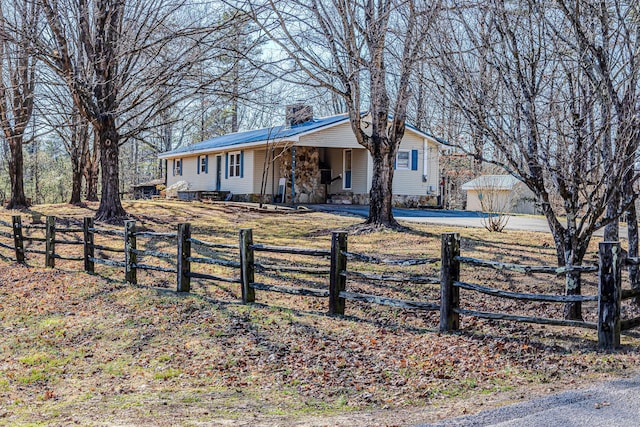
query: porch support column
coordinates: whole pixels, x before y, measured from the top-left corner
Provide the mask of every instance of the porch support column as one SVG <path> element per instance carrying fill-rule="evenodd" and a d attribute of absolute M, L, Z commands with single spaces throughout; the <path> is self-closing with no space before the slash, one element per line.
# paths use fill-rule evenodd
<path fill-rule="evenodd" d="M 291 170 L 292 176 L 291 190 L 292 200 L 292 206 L 295 206 L 295 180 L 296 158 L 296 147 L 292 146 L 291 150 L 292 156 L 292 161 L 291 165 L 292 171 Z"/>

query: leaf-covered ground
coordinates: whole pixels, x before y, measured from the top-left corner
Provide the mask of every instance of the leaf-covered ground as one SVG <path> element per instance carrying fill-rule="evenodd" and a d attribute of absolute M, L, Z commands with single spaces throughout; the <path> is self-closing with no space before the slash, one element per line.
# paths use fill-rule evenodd
<path fill-rule="evenodd" d="M 100 276 L 77 272 L 78 263 L 60 262 L 59 269 L 45 269 L 36 255 L 24 267 L 0 260 L 0 425 L 403 425 L 437 420 L 621 375 L 632 375 L 638 363 L 638 334 L 623 335 L 623 349 L 613 354 L 597 352 L 594 331 L 463 319 L 461 332 L 449 335 L 437 334 L 437 313 L 423 313 L 348 302 L 345 318 L 325 316 L 326 302 L 309 298 L 258 293 L 257 304 L 246 306 L 239 303 L 237 285 L 216 285 L 194 282 L 194 294 L 178 295 L 171 290 L 174 280 L 170 275 L 141 275 L 139 287 L 125 284 L 119 271 L 96 266 Z M 219 205 L 136 203 L 126 207 L 147 229 L 171 230 L 177 222 L 190 220 L 198 232 L 210 239 L 236 239 L 238 228 L 251 227 L 261 243 L 327 247 L 329 231 L 355 224 L 357 219 L 313 213 L 278 215 Z M 532 264 L 553 262 L 548 236 L 515 232 L 492 234 L 477 229 L 463 229 L 463 251 L 467 255 Z M 401 257 L 438 256 L 440 234 L 453 228 L 414 225 L 411 233 L 385 232 L 349 237 L 350 250 Z M 517 290 L 561 291 L 562 281 L 474 270 L 466 271 L 466 279 Z M 563 307 L 539 304 L 522 307 L 464 294 L 462 303 L 485 310 L 502 308 L 535 315 L 558 316 Z M 437 288 L 414 289 L 353 283 L 353 289 L 419 299 L 436 295 Z M 78 221 L 91 210 L 64 206 L 43 207 L 43 212 Z M 593 321 L 594 308 L 586 306 L 585 317 Z M 437 274 L 437 265 L 433 268 L 413 273 Z M 12 212 L 1 211 L 0 216 L 5 220 Z M 289 259 L 290 264 L 309 262 Z"/>

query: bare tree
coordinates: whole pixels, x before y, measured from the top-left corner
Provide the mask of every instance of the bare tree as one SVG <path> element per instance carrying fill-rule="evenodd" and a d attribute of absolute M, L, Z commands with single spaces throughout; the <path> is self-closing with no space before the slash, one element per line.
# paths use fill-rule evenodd
<path fill-rule="evenodd" d="M 22 148 L 24 144 L 31 141 L 24 136 L 32 117 L 36 77 L 36 60 L 33 54 L 32 43 L 37 30 L 38 16 L 38 10 L 32 1 L 25 0 L 15 1 L 12 5 L 0 4 L 0 126 L 10 149 L 9 170 L 9 175 L 11 183 L 11 198 L 8 205 L 9 209 L 22 208 L 29 204 L 25 195 L 23 171 L 24 164 Z"/>
<path fill-rule="evenodd" d="M 193 94 L 197 89 L 189 78 L 203 57 L 214 54 L 213 40 L 220 22 L 210 25 L 203 21 L 208 15 L 187 7 L 192 5 L 180 0 L 36 0 L 42 5 L 47 25 L 40 39 L 39 52 L 44 61 L 58 74 L 67 85 L 78 111 L 91 123 L 96 133 L 99 147 L 102 180 L 100 206 L 96 213 L 96 219 L 107 220 L 122 218 L 125 214 L 119 195 L 119 147 L 130 139 L 146 132 L 163 110 Z M 160 90 L 172 92 L 169 105 L 164 98 L 151 96 Z"/>
<path fill-rule="evenodd" d="M 80 204 L 82 200 L 82 184 L 84 176 L 86 153 L 90 148 L 90 138 L 93 132 L 90 124 L 85 117 L 80 115 L 65 85 L 58 81 L 56 76 L 46 70 L 41 70 L 41 89 L 37 95 L 40 101 L 36 106 L 38 115 L 62 142 L 71 162 L 71 187 L 70 204 Z"/>
<path fill-rule="evenodd" d="M 373 176 L 370 194 L 370 207 L 367 222 L 373 226 L 397 226 L 392 211 L 392 185 L 396 153 L 405 131 L 408 103 L 411 97 L 410 81 L 423 55 L 425 37 L 430 28 L 439 2 L 384 0 L 330 1 L 312 0 L 293 0 L 285 2 L 254 0 L 246 4 L 262 31 L 281 48 L 286 56 L 273 64 L 285 81 L 329 90 L 345 101 L 355 139 L 372 154 L 373 162 Z"/>
<path fill-rule="evenodd" d="M 557 4 L 568 24 L 566 27 L 554 27 L 555 33 L 581 60 L 585 73 L 592 85 L 599 89 L 602 119 L 605 128 L 602 149 L 609 166 L 615 172 L 608 175 L 618 186 L 610 198 L 607 208 L 607 216 L 612 220 L 605 227 L 605 240 L 618 240 L 619 218 L 623 211 L 627 213 L 629 256 L 638 257 L 638 223 L 635 202 L 637 195 L 634 191 L 634 185 L 638 177 L 635 168 L 640 141 L 640 27 L 638 23 L 640 16 L 640 7 L 636 2 L 614 1 L 598 1 L 572 2 L 561 0 Z M 628 269 L 633 288 L 640 289 L 640 272 L 637 266 L 632 266 Z M 563 32 L 568 28 L 572 37 L 569 41 Z"/>
<path fill-rule="evenodd" d="M 600 113 L 608 108 L 601 94 L 601 88 L 593 84 L 581 55 L 573 48 L 577 43 L 571 24 L 553 4 L 535 0 L 520 0 L 506 3 L 498 1 L 459 5 L 453 1 L 440 21 L 443 25 L 432 45 L 437 48 L 434 57 L 439 76 L 444 83 L 441 87 L 452 105 L 461 111 L 473 129 L 485 136 L 487 142 L 482 159 L 497 164 L 518 178 L 533 192 L 553 234 L 559 266 L 572 267 L 581 264 L 593 233 L 615 218 L 603 215 L 611 197 L 620 187 L 629 156 L 605 156 L 602 149 L 610 125 L 609 116 Z M 566 294 L 581 294 L 580 274 L 569 271 L 566 283 Z M 580 303 L 568 303 L 565 308 L 565 318 L 581 318 Z M 608 24 L 617 27 L 627 25 L 624 20 L 614 19 Z M 559 217 L 566 217 L 566 223 L 562 223 Z M 628 153 L 626 146 L 620 153 Z"/>

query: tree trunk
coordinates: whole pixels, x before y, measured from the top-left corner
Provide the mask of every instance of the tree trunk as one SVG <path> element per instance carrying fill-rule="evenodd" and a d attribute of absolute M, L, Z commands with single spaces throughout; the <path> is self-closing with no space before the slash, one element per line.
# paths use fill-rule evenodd
<path fill-rule="evenodd" d="M 573 273 L 566 273 L 566 295 L 581 295 L 581 275 L 578 271 Z M 572 320 L 583 320 L 582 313 L 582 302 L 570 302 L 565 304 L 564 311 L 564 318 Z"/>
<path fill-rule="evenodd" d="M 99 168 L 97 162 L 92 162 L 87 169 L 85 174 L 86 190 L 86 200 L 95 202 L 99 200 L 98 197 L 98 186 Z"/>
<path fill-rule="evenodd" d="M 399 225 L 393 216 L 392 207 L 392 187 L 394 171 L 394 163 L 395 157 L 392 152 L 384 152 L 381 148 L 381 144 L 375 144 L 373 156 L 373 178 L 370 193 L 369 216 L 366 223 L 377 226 L 396 227 Z"/>
<path fill-rule="evenodd" d="M 26 197 L 24 189 L 24 177 L 23 179 L 24 167 L 22 145 L 22 137 L 13 137 L 8 141 L 11 155 L 9 161 L 9 172 L 11 184 L 11 198 L 7 208 L 10 209 L 19 209 L 28 207 L 28 203 Z"/>
<path fill-rule="evenodd" d="M 639 237 L 637 213 L 635 203 L 632 203 L 629 207 L 627 213 L 628 246 L 628 257 L 638 257 L 639 253 Z M 640 289 L 640 268 L 636 265 L 629 265 L 629 279 L 632 289 L 636 290 Z M 640 305 L 640 297 L 636 297 L 633 304 Z"/>
<path fill-rule="evenodd" d="M 98 186 L 99 166 L 97 157 L 99 149 L 99 143 L 97 134 L 94 130 L 93 142 L 93 151 L 89 147 L 88 143 L 83 153 L 83 160 L 82 162 L 84 166 L 83 172 L 86 188 L 86 200 L 94 202 L 99 200 L 98 197 Z"/>
<path fill-rule="evenodd" d="M 563 229 L 548 201 L 547 193 L 542 193 L 542 200 L 547 203 L 542 203 L 542 208 L 551 230 L 556 249 L 557 263 L 559 267 L 568 267 L 581 265 L 590 241 L 590 236 L 581 239 L 577 236 L 576 221 L 576 215 L 567 215 L 567 228 Z M 581 295 L 581 276 L 579 272 L 570 272 L 566 274 L 565 283 L 565 295 Z M 582 306 L 581 302 L 570 302 L 565 304 L 564 311 L 564 318 L 572 320 L 582 320 Z"/>
<path fill-rule="evenodd" d="M 83 173 L 82 168 L 80 163 L 80 159 L 76 158 L 72 158 L 72 189 L 69 203 L 76 205 L 81 203 L 81 196 Z"/>
<path fill-rule="evenodd" d="M 98 131 L 100 151 L 100 161 L 102 173 L 102 188 L 100 205 L 94 218 L 99 221 L 116 221 L 122 219 L 126 216 L 126 212 L 121 204 L 119 193 L 119 168 L 118 164 L 119 154 L 119 136 L 113 118 L 107 117 L 103 121 Z"/>
<path fill-rule="evenodd" d="M 603 241 L 609 241 L 614 242 L 619 240 L 619 226 L 618 211 L 620 203 L 620 197 L 617 195 L 612 195 L 610 200 L 607 206 L 607 217 L 611 218 L 616 217 L 613 221 L 605 226 L 604 231 Z"/>
<path fill-rule="evenodd" d="M 573 233 L 569 233 L 565 236 L 564 253 L 565 267 L 581 266 L 589 244 L 589 238 L 578 242 L 575 231 Z M 581 295 L 581 272 L 567 272 L 565 290 L 566 295 Z M 564 313 L 564 318 L 571 320 L 583 320 L 582 313 L 582 302 L 570 302 L 565 304 Z"/>

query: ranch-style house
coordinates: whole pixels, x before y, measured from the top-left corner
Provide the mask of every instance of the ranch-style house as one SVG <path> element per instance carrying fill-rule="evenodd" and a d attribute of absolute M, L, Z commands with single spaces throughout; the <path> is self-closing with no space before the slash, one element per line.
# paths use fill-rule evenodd
<path fill-rule="evenodd" d="M 228 200 L 251 201 L 280 202 L 301 204 L 318 203 L 368 204 L 373 172 L 373 161 L 368 151 L 357 143 L 346 114 L 314 119 L 311 107 L 301 105 L 287 106 L 287 117 L 285 125 L 224 135 L 160 154 L 159 158 L 167 160 L 167 188 L 183 180 L 188 184 L 187 198 L 193 198 L 193 194 L 225 194 Z M 440 142 L 434 137 L 408 124 L 396 157 L 393 187 L 394 203 L 399 206 L 439 206 L 439 158 Z"/>

